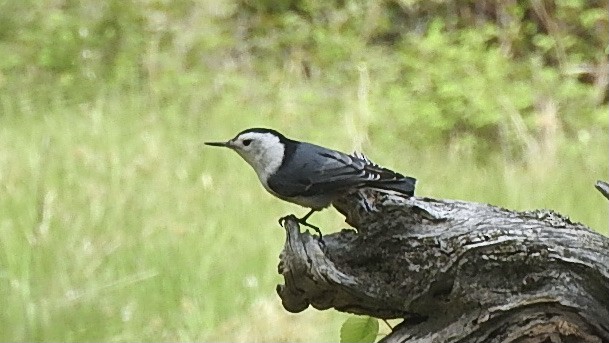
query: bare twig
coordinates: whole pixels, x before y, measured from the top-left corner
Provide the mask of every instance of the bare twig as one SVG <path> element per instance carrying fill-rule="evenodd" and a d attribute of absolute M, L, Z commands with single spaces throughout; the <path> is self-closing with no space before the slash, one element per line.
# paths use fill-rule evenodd
<path fill-rule="evenodd" d="M 598 180 L 595 185 L 596 189 L 606 198 L 609 199 L 609 183 L 599 180 Z"/>

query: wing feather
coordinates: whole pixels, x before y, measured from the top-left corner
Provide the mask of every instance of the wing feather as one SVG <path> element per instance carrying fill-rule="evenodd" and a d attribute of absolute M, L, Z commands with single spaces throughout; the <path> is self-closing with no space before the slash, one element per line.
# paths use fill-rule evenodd
<path fill-rule="evenodd" d="M 300 160 L 309 162 L 290 169 L 281 170 L 269 181 L 269 185 L 275 192 L 284 196 L 310 196 L 325 193 L 337 193 L 351 188 L 367 186 L 396 190 L 411 195 L 414 191 L 415 179 L 407 177 L 373 163 L 365 155 L 356 153 L 349 155 L 335 151 L 311 145 L 307 148 L 308 154 Z"/>

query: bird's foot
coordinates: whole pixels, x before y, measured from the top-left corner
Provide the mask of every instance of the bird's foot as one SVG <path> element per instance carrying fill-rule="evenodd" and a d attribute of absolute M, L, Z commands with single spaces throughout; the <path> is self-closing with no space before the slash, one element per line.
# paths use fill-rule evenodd
<path fill-rule="evenodd" d="M 278 220 L 280 226 L 284 227 L 284 224 L 287 219 L 291 219 L 294 220 L 300 224 L 306 226 L 315 230 L 319 237 L 318 238 L 318 242 L 322 243 L 323 245 L 323 236 L 321 231 L 318 227 L 311 224 L 307 223 L 305 218 L 297 218 L 295 215 L 291 214 L 286 216 L 282 217 Z"/>
<path fill-rule="evenodd" d="M 319 236 L 318 241 L 321 243 L 323 243 L 323 237 L 322 233 L 319 228 L 311 224 L 310 224 L 303 220 L 299 218 L 297 218 L 298 223 L 300 223 L 300 224 L 308 227 L 314 229 Z"/>

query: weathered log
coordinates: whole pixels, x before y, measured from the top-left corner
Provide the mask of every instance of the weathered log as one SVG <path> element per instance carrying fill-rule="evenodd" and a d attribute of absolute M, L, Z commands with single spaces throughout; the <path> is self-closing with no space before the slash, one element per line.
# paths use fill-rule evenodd
<path fill-rule="evenodd" d="M 278 271 L 284 276 L 285 285 L 278 285 L 277 290 L 285 309 L 291 312 L 301 312 L 310 305 L 319 310 L 334 308 L 340 311 L 386 319 L 403 318 L 403 322 L 384 338 L 383 342 L 609 342 L 609 239 L 552 211 L 542 210 L 518 212 L 480 203 L 414 197 L 408 198 L 376 190 L 362 190 L 333 204 L 357 231 L 350 229 L 324 236 L 322 243 L 307 232 L 301 233 L 297 222 L 289 218 L 284 223 L 287 236 Z"/>

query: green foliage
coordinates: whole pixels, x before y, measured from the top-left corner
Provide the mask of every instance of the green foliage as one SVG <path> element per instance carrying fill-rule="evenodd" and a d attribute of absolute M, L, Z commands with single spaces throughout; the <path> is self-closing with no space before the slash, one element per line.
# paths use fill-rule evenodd
<path fill-rule="evenodd" d="M 158 103 L 173 97 L 180 87 L 201 86 L 209 90 L 234 80 L 223 81 L 206 75 L 238 71 L 247 79 L 267 80 L 271 89 L 286 83 L 313 82 L 324 84 L 330 89 L 344 89 L 344 85 L 360 83 L 358 70 L 365 67 L 372 82 L 366 93 L 367 112 L 384 114 L 368 124 L 371 131 L 386 130 L 387 119 L 392 119 L 391 134 L 402 136 L 410 144 L 442 144 L 474 138 L 481 153 L 499 146 L 512 157 L 521 158 L 526 154 L 528 141 L 540 140 L 547 129 L 547 116 L 569 136 L 574 137 L 593 127 L 608 127 L 603 110 L 608 94 L 599 65 L 606 62 L 607 20 L 602 3 L 597 1 L 515 2 L 448 2 L 444 1 L 368 2 L 357 0 L 320 2 L 308 0 L 277 1 L 245 0 L 228 1 L 211 4 L 187 0 L 171 1 L 112 1 L 103 2 L 83 1 L 0 1 L 0 90 L 19 92 L 35 85 L 39 96 L 47 100 L 60 98 L 69 103 L 85 103 L 94 99 L 101 83 L 125 90 L 150 86 Z M 344 99 L 355 96 L 346 92 L 325 93 Z M 210 101 L 217 101 L 210 92 L 200 95 Z"/>
<path fill-rule="evenodd" d="M 226 45 L 225 29 L 214 25 L 214 20 L 231 14 L 226 4 L 219 4 L 212 10 L 205 5 L 186 0 L 168 2 L 160 1 L 131 1 L 113 0 L 101 2 L 91 1 L 26 1 L 0 1 L 0 25 L 3 29 L 0 35 L 0 51 L 4 57 L 0 63 L 0 76 L 6 87 L 39 83 L 42 90 L 58 91 L 71 101 L 86 101 L 94 97 L 96 85 L 101 82 L 117 83 L 124 87 L 134 87 L 134 81 L 141 82 L 145 79 L 154 81 L 168 74 L 172 76 L 201 63 L 200 59 L 211 49 Z"/>
<path fill-rule="evenodd" d="M 340 343 L 371 343 L 376 340 L 379 330 L 379 324 L 376 318 L 361 316 L 351 316 L 342 324 L 340 332 Z"/>
<path fill-rule="evenodd" d="M 605 61 L 607 19 L 596 1 L 558 1 L 552 6 L 543 1 L 553 23 L 540 20 L 541 8 L 533 8 L 530 2 L 464 1 L 254 1 L 194 1 L 190 0 L 98 1 L 0 1 L 0 202 L 0 341 L 202 341 L 206 340 L 335 341 L 341 315 L 311 311 L 293 317 L 284 313 L 273 290 L 279 281 L 274 265 L 283 240 L 275 219 L 300 209 L 265 195 L 254 174 L 234 155 L 202 148 L 201 141 L 225 139 L 247 127 L 269 125 L 293 137 L 344 150 L 362 149 L 376 161 L 419 179 L 418 195 L 487 202 L 514 209 L 551 208 L 603 232 L 607 226 L 605 199 L 590 194 L 594 181 L 607 177 L 606 88 L 595 69 Z M 344 218 L 329 209 L 315 216 L 315 222 L 327 232 L 344 227 Z"/>
<path fill-rule="evenodd" d="M 542 122 L 544 107 L 549 104 L 560 110 L 560 117 L 566 129 L 571 133 L 597 126 L 607 127 L 607 118 L 595 104 L 595 94 L 592 87 L 562 75 L 555 69 L 541 65 L 537 59 L 515 63 L 505 56 L 499 47 L 490 47 L 482 54 L 479 48 L 484 42 L 495 38 L 496 32 L 492 27 L 482 30 L 465 29 L 453 34 L 442 33 L 441 25 L 423 37 L 412 37 L 402 43 L 398 60 L 393 61 L 395 78 L 376 90 L 379 94 L 374 97 L 373 111 L 393 114 L 397 119 L 397 124 L 389 128 L 399 135 L 405 126 L 409 128 L 408 140 L 415 144 L 426 144 L 430 142 L 449 142 L 464 135 L 473 135 L 481 139 L 477 142 L 481 151 L 486 151 L 493 146 L 503 146 L 521 149 L 527 139 L 538 139 L 538 133 L 545 129 Z M 388 129 L 382 119 L 372 127 L 380 131 Z M 524 137 L 515 124 L 515 120 L 524 124 L 526 131 Z"/>
<path fill-rule="evenodd" d="M 600 2 L 559 1 L 555 4 L 522 2 L 505 4 L 493 2 L 474 3 L 432 2 L 415 1 L 396 7 L 390 2 L 372 4 L 359 1 L 331 1 L 319 6 L 308 0 L 302 0 L 281 11 L 270 11 L 272 1 L 256 8 L 252 16 L 266 19 L 252 26 L 250 50 L 254 56 L 277 57 L 281 60 L 290 59 L 293 65 L 302 65 L 311 75 L 319 75 L 329 85 L 357 82 L 354 71 L 362 65 L 369 68 L 376 85 L 370 89 L 368 111 L 383 114 L 378 122 L 371 122 L 371 130 L 382 131 L 401 136 L 411 144 L 447 143 L 477 137 L 477 148 L 482 153 L 499 146 L 510 156 L 520 158 L 526 153 L 528 142 L 541 139 L 550 126 L 558 126 L 573 137 L 583 130 L 598 126 L 607 127 L 608 122 L 603 110 L 607 95 L 606 83 L 582 82 L 582 78 L 591 77 L 602 80 L 601 72 L 591 72 L 590 67 L 606 61 L 602 48 L 607 40 L 606 19 L 601 14 L 605 11 Z M 274 38 L 262 45 L 257 39 L 270 35 Z M 281 62 L 265 59 L 274 68 Z M 393 125 L 387 128 L 387 118 L 393 119 Z M 490 14 L 499 13 L 501 19 Z"/>

